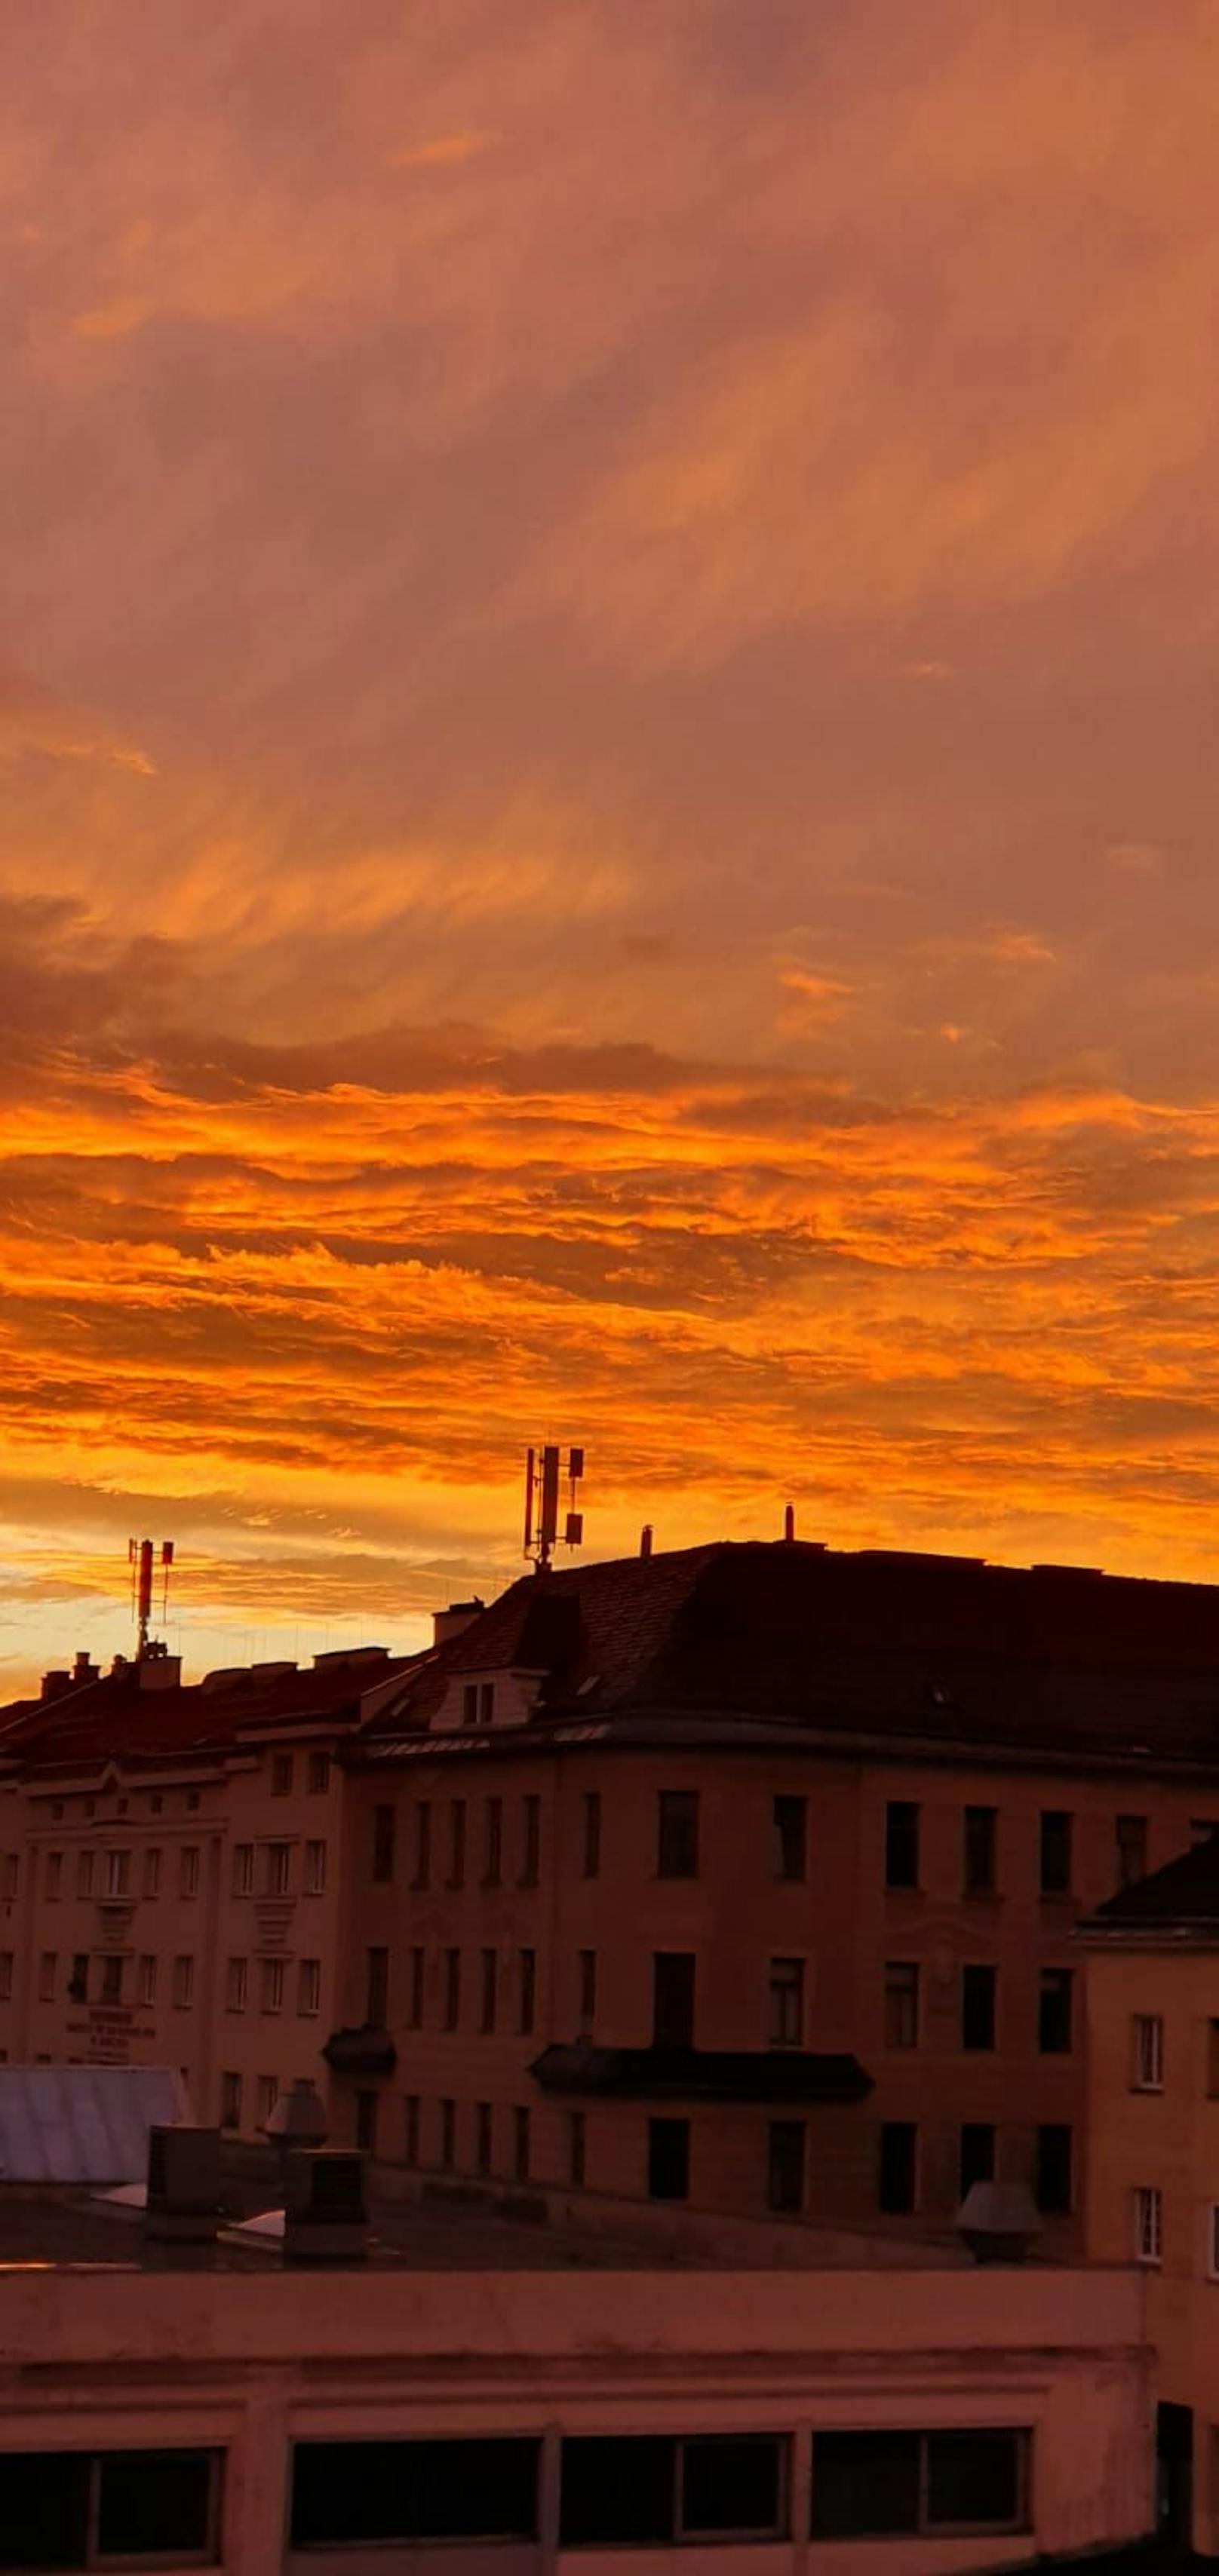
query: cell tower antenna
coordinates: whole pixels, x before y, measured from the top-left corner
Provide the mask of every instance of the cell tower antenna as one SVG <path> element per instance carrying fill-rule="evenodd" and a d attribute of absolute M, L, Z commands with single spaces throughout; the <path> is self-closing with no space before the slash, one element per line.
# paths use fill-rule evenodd
<path fill-rule="evenodd" d="M 556 1544 L 576 1548 L 583 1542 L 583 1512 L 576 1507 L 577 1492 L 584 1474 L 585 1458 L 584 1448 L 573 1446 L 568 1451 L 566 1473 L 568 1503 L 560 1539 L 560 1487 L 562 1479 L 561 1454 L 557 1443 L 528 1448 L 526 1468 L 523 1553 L 532 1560 L 538 1573 L 548 1570 Z"/>
<path fill-rule="evenodd" d="M 151 1654 L 165 1654 L 164 1646 L 150 1641 L 149 1631 L 152 1617 L 155 1549 L 154 1542 L 149 1538 L 138 1539 L 129 1539 L 129 1564 L 131 1572 L 133 1614 L 137 1623 L 137 1658 L 142 1659 Z M 162 1620 L 167 1619 L 169 1573 L 174 1561 L 174 1541 L 168 1540 L 160 1544 L 159 1563 L 162 1580 Z"/>

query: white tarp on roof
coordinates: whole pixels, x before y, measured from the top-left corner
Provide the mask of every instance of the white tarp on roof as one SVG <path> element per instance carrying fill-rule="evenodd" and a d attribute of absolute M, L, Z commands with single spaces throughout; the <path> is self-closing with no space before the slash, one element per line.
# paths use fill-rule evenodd
<path fill-rule="evenodd" d="M 157 2068 L 0 2065 L 0 2187 L 5 2183 L 118 2183 L 142 2179 L 146 2173 L 149 2126 L 190 2118 L 184 2083 L 176 2070 Z"/>

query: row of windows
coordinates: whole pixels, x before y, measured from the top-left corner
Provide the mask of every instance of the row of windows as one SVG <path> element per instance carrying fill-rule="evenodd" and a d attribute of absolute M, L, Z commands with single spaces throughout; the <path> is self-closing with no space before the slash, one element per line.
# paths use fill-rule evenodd
<path fill-rule="evenodd" d="M 1144 2265 L 1159 2266 L 1163 2258 L 1164 2236 L 1164 2194 L 1158 2186 L 1136 2186 L 1132 2194 L 1131 2208 L 1133 2251 L 1136 2260 Z M 1208 2279 L 1219 2283 L 1219 2202 L 1206 2205 L 1204 2216 L 1203 2264 Z"/>
<path fill-rule="evenodd" d="M 120 1846 L 100 1849 L 82 1848 L 76 1854 L 75 1891 L 77 1897 L 104 1900 L 133 1900 L 136 1893 L 133 1849 Z M 262 1893 L 281 1896 L 291 1892 L 292 1846 L 289 1842 L 271 1842 L 258 1847 L 251 1843 L 236 1844 L 233 1851 L 232 1892 L 236 1895 L 254 1895 L 256 1879 L 256 1850 L 262 1850 Z M 179 1848 L 175 1893 L 187 1902 L 198 1897 L 201 1889 L 201 1847 L 187 1844 Z M 156 1900 L 163 1894 L 163 1849 L 148 1845 L 139 1856 L 139 1895 L 142 1901 Z M 324 1893 L 326 1881 L 326 1843 L 322 1840 L 307 1840 L 304 1845 L 303 1886 L 306 1894 Z M 44 1854 L 43 1893 L 47 1901 L 57 1901 L 64 1894 L 64 1852 L 52 1849 Z M 12 1884 L 4 1888 L 5 1895 L 16 1896 L 18 1857 L 8 1854 L 6 1865 L 12 1872 Z"/>
<path fill-rule="evenodd" d="M 266 1957 L 257 1962 L 259 1974 L 259 2010 L 266 2015 L 284 2011 L 289 1963 L 280 1957 Z M 296 1962 L 296 2009 L 299 2015 L 316 2015 L 320 2009 L 321 1991 L 321 1963 L 318 1959 L 302 1958 Z M 225 2010 L 230 2013 L 242 2013 L 248 2008 L 250 1985 L 250 1960 L 244 1956 L 231 1956 L 226 1963 L 225 1990 Z"/>
<path fill-rule="evenodd" d="M 218 2559 L 221 2453 L 205 2449 L 143 2450 L 92 2453 L 59 2451 L 0 2452 L 0 2568 L 78 2570 L 144 2563 L 209 2563 Z"/>
<path fill-rule="evenodd" d="M 882 2123 L 878 2141 L 877 2207 L 885 2215 L 909 2215 L 920 2206 L 919 2131 L 916 2123 L 898 2121 Z M 1069 2215 L 1074 2203 L 1073 2132 L 1069 2123 L 1046 2123 L 1036 2127 L 1030 2186 L 1037 2208 L 1044 2215 Z M 996 2173 L 997 2132 L 993 2123 L 965 2122 L 958 2130 L 956 2187 L 958 2199 L 963 2200 L 975 2183 L 993 2181 Z"/>
<path fill-rule="evenodd" d="M 995 1806 L 968 1804 L 961 1813 L 961 1887 L 966 1896 L 991 1896 L 999 1892 L 999 1811 Z M 885 1884 L 892 1889 L 915 1889 L 920 1883 L 921 1808 L 913 1801 L 889 1801 L 885 1814 Z M 1042 1810 L 1038 1820 L 1038 1885 L 1043 1896 L 1070 1896 L 1074 1881 L 1074 1815 L 1068 1810 Z M 1118 1887 L 1126 1886 L 1147 1875 L 1147 1816 L 1121 1813 L 1114 1818 L 1115 1876 Z M 1199 1820 L 1190 1828 L 1196 1838 L 1213 1830 L 1208 1820 Z"/>
<path fill-rule="evenodd" d="M 989 2051 L 997 2047 L 998 1979 L 994 1965 L 969 1963 L 960 1967 L 957 2004 L 960 2046 L 967 2051 Z M 922 1973 L 920 1962 L 890 1961 L 885 1964 L 884 2007 L 884 2042 L 890 2050 L 915 2049 L 920 2042 Z M 1073 2045 L 1074 2013 L 1074 1974 L 1070 1969 L 1051 1966 L 1040 1971 L 1037 2005 L 1038 2049 L 1043 2053 L 1068 2053 Z"/>
<path fill-rule="evenodd" d="M 518 2035 L 529 2035 L 534 2031 L 536 2008 L 536 1953 L 531 1947 L 517 1950 L 511 1969 L 511 2010 Z M 497 1949 L 485 1948 L 478 1955 L 478 2027 L 481 2033 L 494 2033 L 500 2022 L 505 1982 Z M 384 2029 L 390 2018 L 390 1952 L 380 1946 L 366 1952 L 365 2022 L 373 2028 Z M 461 2021 L 463 1956 L 460 1948 L 452 1947 L 440 1951 L 440 2027 L 447 2032 L 457 2031 Z M 418 1945 L 407 1952 L 406 2026 L 416 2031 L 424 2027 L 428 1978 L 428 1953 Z M 596 2006 L 596 1952 L 578 1953 L 580 2002 L 586 2028 L 591 2022 Z"/>
<path fill-rule="evenodd" d="M 156 1954 L 143 1954 L 133 1959 L 117 1953 L 72 1953 L 66 1962 L 65 1998 L 72 2004 L 94 2002 L 118 2006 L 134 2000 L 140 2007 L 153 2007 L 157 1997 L 159 1962 Z M 194 2001 L 194 1956 L 180 1954 L 171 1960 L 171 1999 L 176 2008 L 189 2009 Z M 59 1996 L 61 1961 L 58 1952 L 41 1952 L 38 1965 L 37 1998 L 40 2002 L 53 2003 Z M 14 1953 L 0 1951 L 0 2001 L 11 2001 L 13 1990 Z M 134 1995 L 127 1980 L 134 1969 Z"/>
<path fill-rule="evenodd" d="M 295 1758 L 292 1752 L 277 1752 L 272 1755 L 270 1770 L 270 1786 L 272 1795 L 291 1796 L 296 1784 Z M 329 1789 L 331 1768 L 330 1757 L 325 1751 L 310 1751 L 306 1759 L 306 1787 L 309 1794 L 323 1794 Z"/>
<path fill-rule="evenodd" d="M 1130 2017 L 1129 2081 L 1131 2090 L 1158 2093 L 1164 2089 L 1166 2060 L 1164 2018 L 1159 2014 L 1135 2014 Z M 1204 2086 L 1207 2098 L 1219 2098 L 1219 2018 L 1211 2017 L 1205 2026 Z"/>
<path fill-rule="evenodd" d="M 468 1807 L 465 1798 L 453 1798 L 444 1807 L 442 1884 L 451 1891 L 465 1887 L 468 1857 Z M 518 1801 L 515 1884 L 532 1887 L 539 1881 L 541 1848 L 541 1798 L 529 1792 Z M 482 1886 L 502 1885 L 505 1871 L 504 1798 L 495 1795 L 483 1801 L 478 1871 Z M 397 1812 L 392 1804 L 379 1804 L 372 1812 L 371 1877 L 378 1883 L 391 1883 L 396 1870 Z M 411 1887 L 422 1891 L 432 1886 L 434 1861 L 433 1802 L 424 1799 L 415 1805 Z M 596 1876 L 600 1866 L 600 1796 L 593 1792 L 584 1799 L 585 1875 Z"/>
<path fill-rule="evenodd" d="M 223 2128 L 238 2130 L 243 2126 L 243 2077 L 239 2071 L 223 2071 L 220 2078 L 220 2124 Z M 265 2127 L 282 2089 L 276 2074 L 263 2073 L 254 2078 L 254 2126 Z"/>

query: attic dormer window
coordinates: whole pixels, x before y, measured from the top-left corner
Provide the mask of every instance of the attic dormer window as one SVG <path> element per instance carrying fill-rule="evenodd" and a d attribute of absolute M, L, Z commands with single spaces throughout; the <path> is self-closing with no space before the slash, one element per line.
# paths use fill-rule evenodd
<path fill-rule="evenodd" d="M 468 1727 L 493 1724 L 494 1720 L 495 1685 L 493 1681 L 466 1682 L 463 1693 L 463 1724 Z"/>

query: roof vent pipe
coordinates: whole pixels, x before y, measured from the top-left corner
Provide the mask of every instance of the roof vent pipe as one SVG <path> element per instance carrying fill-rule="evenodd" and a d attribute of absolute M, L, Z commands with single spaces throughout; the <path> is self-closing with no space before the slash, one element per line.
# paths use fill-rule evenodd
<path fill-rule="evenodd" d="M 784 1525 L 784 1541 L 790 1544 L 795 1540 L 795 1509 L 793 1504 L 789 1503 L 785 1506 Z"/>
<path fill-rule="evenodd" d="M 645 1524 L 641 1530 L 639 1554 L 642 1559 L 649 1559 L 653 1551 L 653 1525 Z"/>

